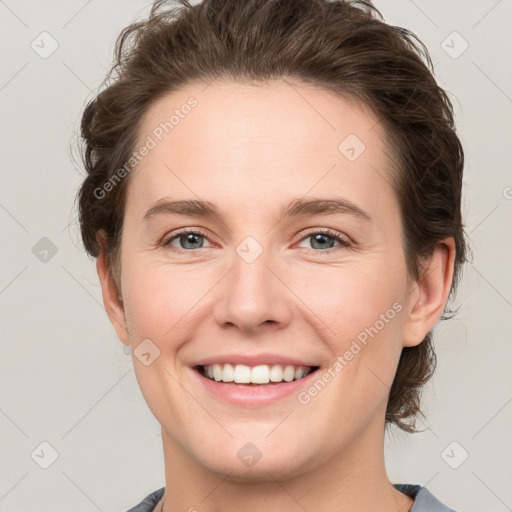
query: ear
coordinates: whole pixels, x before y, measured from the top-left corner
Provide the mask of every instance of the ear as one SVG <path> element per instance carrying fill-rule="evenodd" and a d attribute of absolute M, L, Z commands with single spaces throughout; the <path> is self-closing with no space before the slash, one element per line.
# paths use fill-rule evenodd
<path fill-rule="evenodd" d="M 129 347 L 129 340 L 127 326 L 124 311 L 124 306 L 117 286 L 113 278 L 110 274 L 108 266 L 108 259 L 106 247 L 107 236 L 105 230 L 100 230 L 97 234 L 98 245 L 99 249 L 96 266 L 102 290 L 103 300 L 106 312 L 121 342 Z"/>
<path fill-rule="evenodd" d="M 409 347 L 419 345 L 428 333 L 435 325 L 443 313 L 449 293 L 453 277 L 455 257 L 455 244 L 452 236 L 437 243 L 431 256 L 427 262 L 419 282 L 415 282 L 409 297 L 406 316 L 404 320 L 403 335 L 403 347 Z"/>

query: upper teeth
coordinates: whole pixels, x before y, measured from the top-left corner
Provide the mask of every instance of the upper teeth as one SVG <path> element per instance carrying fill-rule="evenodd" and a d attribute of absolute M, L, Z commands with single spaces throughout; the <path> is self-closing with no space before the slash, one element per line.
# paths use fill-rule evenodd
<path fill-rule="evenodd" d="M 287 365 L 283 366 L 278 364 L 270 365 L 260 365 L 252 367 L 240 364 L 234 365 L 228 363 L 220 364 L 204 365 L 204 372 L 206 376 L 217 381 L 241 383 L 247 383 L 264 384 L 270 382 L 279 382 L 284 381 L 289 382 L 300 379 L 309 373 L 312 367 Z"/>

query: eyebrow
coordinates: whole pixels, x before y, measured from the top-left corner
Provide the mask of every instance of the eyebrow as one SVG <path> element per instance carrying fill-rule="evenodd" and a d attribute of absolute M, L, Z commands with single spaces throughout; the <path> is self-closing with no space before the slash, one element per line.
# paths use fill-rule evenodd
<path fill-rule="evenodd" d="M 357 205 L 347 199 L 341 198 L 325 199 L 311 198 L 307 199 L 301 198 L 295 198 L 288 204 L 281 208 L 278 221 L 282 221 L 284 218 L 301 216 L 316 215 L 350 214 L 367 221 L 371 221 L 371 216 Z M 223 218 L 221 210 L 211 202 L 199 200 L 181 200 L 175 201 L 164 199 L 159 201 L 148 210 L 143 217 L 143 221 L 146 222 L 157 216 L 164 215 L 175 215 L 210 218 Z"/>

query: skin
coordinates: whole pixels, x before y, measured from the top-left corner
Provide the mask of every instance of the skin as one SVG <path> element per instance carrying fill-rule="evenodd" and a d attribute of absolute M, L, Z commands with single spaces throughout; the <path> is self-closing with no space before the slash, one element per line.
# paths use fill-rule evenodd
<path fill-rule="evenodd" d="M 384 148 L 384 132 L 371 111 L 319 88 L 279 81 L 264 85 L 244 85 L 218 81 L 207 86 L 193 83 L 158 100 L 147 112 L 139 131 L 140 143 L 192 95 L 199 103 L 141 162 L 130 176 L 122 238 L 120 284 L 110 278 L 104 249 L 96 263 L 106 310 L 120 340 L 134 350 L 143 339 L 150 339 L 161 353 L 148 367 L 133 357 L 136 377 L 150 409 L 162 426 L 166 487 L 164 512 L 194 509 L 212 512 L 285 510 L 406 512 L 414 501 L 392 487 L 384 463 L 384 421 L 389 392 L 402 348 L 419 344 L 441 316 L 452 281 L 455 250 L 452 237 L 437 244 L 424 277 L 417 283 L 407 274 L 398 201 L 387 177 L 390 163 Z M 229 406 L 213 397 L 192 377 L 190 365 L 201 358 L 222 353 L 279 353 L 317 362 L 324 372 L 365 328 L 372 325 L 397 301 L 403 308 L 307 405 L 299 403 L 295 394 L 263 408 Z M 371 222 L 346 213 L 278 219 L 281 206 L 300 196 L 322 198 L 344 197 L 370 214 Z M 209 200 L 223 210 L 223 219 L 162 215 L 144 223 L 143 214 L 161 198 Z M 337 148 L 348 134 L 356 134 L 367 149 L 352 163 Z M 249 235 L 263 247 L 263 253 L 249 265 L 235 249 Z M 200 228 L 207 233 L 192 245 L 176 237 L 170 247 L 163 245 L 179 228 Z M 353 242 L 348 248 L 329 237 L 325 246 L 315 244 L 315 228 L 330 228 Z M 236 453 L 249 441 L 263 454 L 257 463 L 249 467 L 241 463 Z"/>

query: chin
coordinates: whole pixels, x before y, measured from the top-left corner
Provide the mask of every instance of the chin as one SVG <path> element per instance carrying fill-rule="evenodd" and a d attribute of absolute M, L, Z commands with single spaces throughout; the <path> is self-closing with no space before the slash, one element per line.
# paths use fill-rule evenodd
<path fill-rule="evenodd" d="M 283 481 L 294 477 L 311 469 L 303 453 L 298 458 L 298 452 L 302 451 L 303 447 L 287 450 L 280 449 L 274 446 L 272 450 L 258 450 L 254 444 L 249 442 L 241 444 L 241 448 L 234 449 L 228 448 L 224 451 L 210 454 L 207 460 L 199 453 L 198 462 L 207 470 L 220 475 L 233 482 L 274 482 L 278 480 Z"/>

